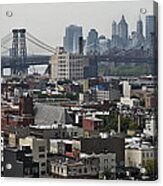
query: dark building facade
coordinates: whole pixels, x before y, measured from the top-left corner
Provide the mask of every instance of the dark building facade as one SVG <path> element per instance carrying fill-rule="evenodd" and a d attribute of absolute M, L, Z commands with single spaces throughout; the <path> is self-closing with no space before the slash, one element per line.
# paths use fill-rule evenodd
<path fill-rule="evenodd" d="M 2 165 L 4 170 L 4 171 L 2 176 L 7 177 L 23 177 L 38 178 L 39 176 L 39 164 L 38 162 L 34 162 L 32 158 L 32 149 L 31 151 L 30 147 L 25 147 L 25 146 L 20 149 L 14 148 L 8 148 L 4 149 L 4 161 Z M 11 169 L 8 169 L 7 164 L 10 165 L 11 163 Z"/>
<path fill-rule="evenodd" d="M 116 153 L 116 162 L 118 166 L 124 166 L 124 138 L 120 137 L 110 137 L 105 139 L 99 138 L 82 138 L 81 141 L 81 152 L 85 153 L 90 154 L 93 152 L 99 154 L 97 153 L 102 153 L 107 152 Z"/>
<path fill-rule="evenodd" d="M 97 77 L 98 75 L 98 69 L 97 60 L 97 56 L 93 55 L 92 56 L 88 56 L 86 59 L 86 63 L 84 69 L 84 78 L 86 78 Z"/>

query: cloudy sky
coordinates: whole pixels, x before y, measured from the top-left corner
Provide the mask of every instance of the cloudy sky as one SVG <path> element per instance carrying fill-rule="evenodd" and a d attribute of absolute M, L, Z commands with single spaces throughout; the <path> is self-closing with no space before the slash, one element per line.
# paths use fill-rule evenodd
<path fill-rule="evenodd" d="M 65 3 L 43 4 L 32 4 L 0 5 L 0 16 L 1 20 L 0 25 L 0 32 L 1 38 L 11 31 L 12 28 L 19 27 L 24 27 L 28 29 L 28 31 L 41 40 L 44 41 L 52 46 L 61 45 L 63 36 L 65 32 L 65 27 L 71 24 L 75 24 L 83 26 L 83 32 L 85 38 L 90 28 L 96 28 L 99 34 L 103 34 L 107 37 L 111 37 L 111 25 L 113 20 L 119 22 L 123 13 L 129 25 L 129 33 L 136 28 L 136 22 L 140 14 L 144 22 L 145 16 L 149 14 L 153 14 L 153 5 L 152 1 L 140 1 L 111 2 L 79 3 Z M 12 11 L 13 15 L 12 17 L 6 17 L 6 11 Z M 141 14 L 140 11 L 141 8 L 145 8 L 147 10 L 147 14 Z"/>

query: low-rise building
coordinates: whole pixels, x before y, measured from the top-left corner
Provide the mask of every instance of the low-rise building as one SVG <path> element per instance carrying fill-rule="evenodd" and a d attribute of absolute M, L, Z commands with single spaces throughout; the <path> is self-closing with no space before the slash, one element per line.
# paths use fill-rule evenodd
<path fill-rule="evenodd" d="M 156 148 L 152 146 L 148 145 L 139 144 L 137 145 L 127 145 L 127 147 L 125 149 L 125 166 L 127 167 L 144 168 L 147 164 L 147 162 L 151 160 L 151 161 L 155 161 L 156 157 L 157 157 L 156 152 Z"/>
<path fill-rule="evenodd" d="M 119 100 L 120 98 L 120 90 L 116 89 L 111 89 L 107 90 L 98 90 L 96 91 L 96 95 L 97 101 L 108 101 Z"/>
<path fill-rule="evenodd" d="M 71 124 L 61 124 L 43 125 L 44 124 L 40 125 L 30 126 L 30 134 L 34 136 L 46 139 L 70 139 L 74 137 L 82 137 L 83 135 L 83 129 L 77 126 L 75 126 Z"/>
<path fill-rule="evenodd" d="M 103 153 L 95 154 L 96 153 L 89 154 L 81 153 L 80 157 L 83 158 L 94 157 L 99 158 L 99 173 L 104 173 L 106 171 L 110 171 L 112 173 L 116 173 L 116 154 L 114 153 L 105 152 L 107 153 Z"/>
<path fill-rule="evenodd" d="M 80 157 L 81 152 L 82 153 L 89 154 L 96 153 L 94 154 L 107 153 L 115 153 L 116 157 L 116 165 L 119 166 L 123 167 L 124 166 L 125 156 L 124 158 L 125 152 L 124 153 L 125 148 L 124 137 L 114 137 L 102 138 L 98 137 L 94 138 L 93 137 L 91 138 L 86 138 L 74 139 L 73 142 L 72 147 L 72 151 L 74 155 L 74 157 Z"/>
<path fill-rule="evenodd" d="M 95 117 L 87 117 L 83 118 L 83 127 L 84 137 L 91 137 L 95 136 L 94 137 L 99 135 L 100 128 L 103 126 L 103 120 Z"/>
<path fill-rule="evenodd" d="M 97 158 L 92 157 L 90 158 L 83 158 L 77 161 L 73 159 L 71 159 L 65 158 L 64 160 L 60 160 L 52 161 L 51 164 L 51 173 L 52 173 L 54 177 L 74 178 L 98 178 L 99 166 L 99 159 Z"/>
<path fill-rule="evenodd" d="M 140 100 L 135 98 L 121 97 L 120 99 L 120 103 L 123 105 L 129 106 L 131 108 L 135 106 L 139 106 L 140 101 L 138 101 Z"/>

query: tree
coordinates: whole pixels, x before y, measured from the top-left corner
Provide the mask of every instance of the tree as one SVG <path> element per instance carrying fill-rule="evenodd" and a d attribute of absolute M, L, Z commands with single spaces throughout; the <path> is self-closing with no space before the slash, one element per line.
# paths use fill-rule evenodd
<path fill-rule="evenodd" d="M 157 175 L 157 168 L 158 170 L 157 165 L 157 161 L 154 159 L 150 159 L 152 160 L 147 160 L 145 164 L 145 168 L 147 172 L 146 174 L 152 178 L 155 178 Z"/>

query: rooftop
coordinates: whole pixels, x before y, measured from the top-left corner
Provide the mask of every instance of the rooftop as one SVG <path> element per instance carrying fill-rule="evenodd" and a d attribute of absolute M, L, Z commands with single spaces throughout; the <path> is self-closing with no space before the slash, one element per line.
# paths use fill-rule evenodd
<path fill-rule="evenodd" d="M 68 123 L 72 123 L 72 119 L 67 112 L 67 111 L 64 107 L 58 106 L 54 106 L 46 104 L 40 103 L 36 103 L 35 106 L 34 111 L 35 109 L 35 124 L 38 125 L 52 125 L 58 123 L 64 123 L 62 124 Z"/>

